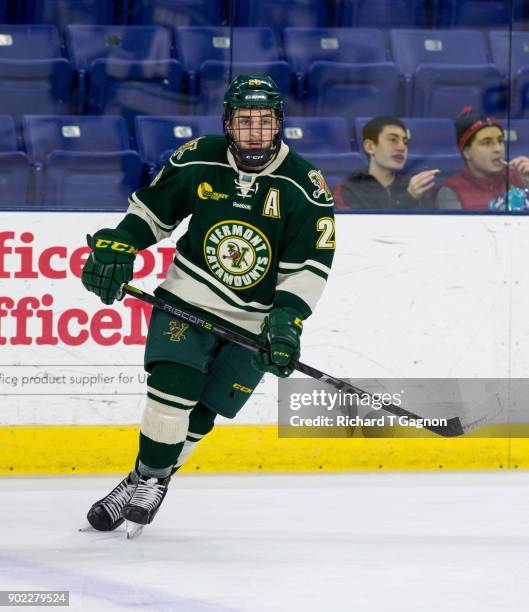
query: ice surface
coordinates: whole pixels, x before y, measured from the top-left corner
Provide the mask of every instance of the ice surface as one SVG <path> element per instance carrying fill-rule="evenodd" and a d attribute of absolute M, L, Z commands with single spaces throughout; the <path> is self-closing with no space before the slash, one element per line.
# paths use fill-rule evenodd
<path fill-rule="evenodd" d="M 157 518 L 137 540 L 126 540 L 124 526 L 112 533 L 80 532 L 89 506 L 116 485 L 120 478 L 86 477 L 0 479 L 0 590 L 69 589 L 71 610 L 102 611 L 139 610 L 197 612 L 260 611 L 459 612 L 526 611 L 529 605 L 526 587 L 529 573 L 529 472 L 430 473 L 367 473 L 336 475 L 246 475 L 222 476 L 176 475 Z"/>

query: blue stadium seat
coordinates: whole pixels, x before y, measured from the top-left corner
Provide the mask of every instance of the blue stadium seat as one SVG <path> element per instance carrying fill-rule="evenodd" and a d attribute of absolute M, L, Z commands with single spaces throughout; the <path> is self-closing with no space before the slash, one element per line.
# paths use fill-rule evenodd
<path fill-rule="evenodd" d="M 390 34 L 393 56 L 400 72 L 404 77 L 407 99 L 406 114 L 411 116 L 440 117 L 455 117 L 463 106 L 470 105 L 487 113 L 499 115 L 505 111 L 506 95 L 506 83 L 495 66 L 489 63 L 484 39 L 481 32 L 466 30 L 392 30 Z"/>
<path fill-rule="evenodd" d="M 331 189 L 338 182 L 345 180 L 356 169 L 364 164 L 358 153 L 352 151 L 349 127 L 347 121 L 341 117 L 300 117 L 286 116 L 284 127 L 284 140 L 291 148 L 316 165 L 323 173 Z"/>
<path fill-rule="evenodd" d="M 235 74 L 270 74 L 285 95 L 289 93 L 291 82 L 291 69 L 287 62 L 280 59 L 278 44 L 273 31 L 269 28 L 256 28 L 191 27 L 174 29 L 176 52 L 186 73 L 191 94 L 200 96 L 197 110 L 198 114 L 215 114 L 222 111 L 222 100 L 226 86 Z"/>
<path fill-rule="evenodd" d="M 188 78 L 190 91 L 196 93 L 197 87 L 197 76 L 206 63 L 211 61 L 220 62 L 249 62 L 253 63 L 264 62 L 268 63 L 281 61 L 278 44 L 274 32 L 269 28 L 238 28 L 216 27 L 189 27 L 174 29 L 175 46 L 177 58 L 181 61 Z M 286 62 L 280 62 L 286 67 Z"/>
<path fill-rule="evenodd" d="M 153 61 L 170 59 L 172 42 L 170 34 L 164 27 L 142 26 L 82 26 L 73 25 L 66 28 L 66 41 L 68 52 L 77 69 L 86 71 L 94 60 L 101 58 L 109 58 L 134 61 L 149 60 Z"/>
<path fill-rule="evenodd" d="M 527 156 L 529 149 L 529 120 L 503 120 L 502 124 L 505 130 L 505 140 L 507 152 L 505 157 L 508 159 L 512 159 L 520 155 Z"/>
<path fill-rule="evenodd" d="M 442 173 L 441 177 L 457 172 L 462 166 L 462 159 L 456 143 L 456 135 L 453 120 L 446 118 L 425 118 L 405 117 L 401 119 L 407 127 L 409 140 L 408 159 L 404 171 L 414 174 L 423 170 L 440 169 Z M 365 125 L 371 117 L 358 117 L 355 122 L 355 129 L 358 146 L 364 156 L 362 132 Z"/>
<path fill-rule="evenodd" d="M 524 0 L 443 0 L 439 26 L 448 28 L 457 27 L 487 29 L 485 28 L 503 28 L 510 29 L 511 20 L 518 21 L 523 21 L 525 9 Z"/>
<path fill-rule="evenodd" d="M 278 35 L 284 27 L 327 27 L 332 25 L 327 0 L 239 0 L 235 4 L 235 26 L 270 26 Z"/>
<path fill-rule="evenodd" d="M 427 27 L 431 24 L 426 9 L 426 4 L 424 0 L 343 0 L 342 5 L 341 17 L 338 24 L 343 27 L 371 27 L 375 28 L 418 27 Z"/>
<path fill-rule="evenodd" d="M 7 0 L 0 0 L 0 23 L 7 23 L 8 19 L 8 13 Z"/>
<path fill-rule="evenodd" d="M 284 37 L 285 55 L 296 75 L 298 95 L 300 95 L 304 85 L 304 80 L 310 68 L 320 61 L 364 64 L 385 62 L 389 61 L 382 32 L 376 29 L 328 28 L 285 28 Z"/>
<path fill-rule="evenodd" d="M 127 196 L 141 185 L 142 165 L 139 153 L 131 150 L 129 136 L 124 119 L 120 117 L 71 116 L 25 116 L 23 125 L 26 147 L 30 160 L 34 164 L 36 177 L 37 203 L 52 207 L 83 210 L 100 209 L 124 210 L 127 205 Z"/>
<path fill-rule="evenodd" d="M 217 0 L 129 0 L 129 20 L 130 24 L 155 25 L 164 26 L 170 29 L 177 27 L 200 26 L 214 26 L 221 25 L 226 21 L 223 12 L 223 1 Z"/>
<path fill-rule="evenodd" d="M 222 117 L 218 116 L 167 116 L 163 117 L 139 116 L 135 117 L 135 131 L 138 150 L 143 161 L 149 167 L 149 178 L 152 179 L 157 171 L 167 160 L 174 150 L 189 140 L 208 134 L 223 134 Z"/>
<path fill-rule="evenodd" d="M 72 67 L 69 61 L 61 56 L 59 36 L 55 27 L 44 25 L 40 26 L 4 25 L 0 34 L 0 105 L 2 113 L 10 114 L 14 118 L 16 129 L 20 127 L 23 114 L 39 113 L 48 114 L 69 112 L 72 77 Z"/>
<path fill-rule="evenodd" d="M 321 170 L 330 189 L 333 190 L 336 184 L 345 180 L 355 171 L 366 166 L 365 161 L 358 152 L 349 152 L 351 153 L 333 154 L 318 154 L 312 153 L 304 154 L 304 157 L 313 163 L 317 168 Z"/>
<path fill-rule="evenodd" d="M 294 71 L 305 73 L 314 62 L 323 61 L 354 63 L 358 64 L 384 62 L 390 59 L 385 49 L 384 40 L 381 30 L 368 28 L 284 28 L 285 54 Z"/>
<path fill-rule="evenodd" d="M 12 206 L 23 205 L 28 204 L 28 189 L 30 170 L 30 166 L 26 154 L 17 149 L 17 141 L 14 122 L 10 116 L 4 115 L 0 115 L 0 208 L 8 208 Z"/>
<path fill-rule="evenodd" d="M 182 76 L 177 62 L 171 58 L 171 39 L 169 31 L 162 27 L 142 26 L 69 26 L 66 30 L 66 40 L 68 52 L 74 63 L 79 76 L 79 110 L 83 111 L 86 94 L 86 83 L 89 82 L 90 89 L 86 105 L 88 113 L 119 114 L 123 113 L 130 125 L 133 115 L 143 112 L 150 112 L 157 115 L 178 110 L 180 94 Z M 170 83 L 162 82 L 170 74 Z"/>
<path fill-rule="evenodd" d="M 29 23 L 42 23 L 53 24 L 62 29 L 69 24 L 108 24 L 117 23 L 120 16 L 116 14 L 114 8 L 120 4 L 109 0 L 26 0 L 25 21 Z"/>
<path fill-rule="evenodd" d="M 505 77 L 510 79 L 511 87 L 511 115 L 517 117 L 529 116 L 529 32 L 492 31 L 489 33 L 491 50 L 494 63 Z"/>
<path fill-rule="evenodd" d="M 321 61 L 315 63 L 309 71 L 307 79 L 307 115 L 340 116 L 347 118 L 352 126 L 355 117 L 371 114 L 378 115 L 399 113 L 399 74 L 393 62 L 385 62 L 369 64 L 357 64 Z"/>
<path fill-rule="evenodd" d="M 302 155 L 309 154 L 325 154 L 348 153 L 352 152 L 348 122 L 343 117 L 301 117 L 287 116 L 284 121 L 284 140 L 290 147 Z"/>

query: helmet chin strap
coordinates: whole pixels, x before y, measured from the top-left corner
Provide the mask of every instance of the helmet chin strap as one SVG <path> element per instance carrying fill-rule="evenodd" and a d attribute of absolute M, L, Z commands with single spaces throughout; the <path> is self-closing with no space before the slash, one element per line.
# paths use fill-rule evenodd
<path fill-rule="evenodd" d="M 275 146 L 265 149 L 241 149 L 235 146 L 230 146 L 230 149 L 238 166 L 248 170 L 257 170 L 266 167 L 277 155 L 279 147 Z"/>

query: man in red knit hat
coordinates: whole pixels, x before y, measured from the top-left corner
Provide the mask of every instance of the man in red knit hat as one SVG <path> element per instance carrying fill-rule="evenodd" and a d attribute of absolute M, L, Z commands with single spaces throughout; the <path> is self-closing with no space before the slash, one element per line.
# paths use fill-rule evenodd
<path fill-rule="evenodd" d="M 439 190 L 436 201 L 437 208 L 448 210 L 499 210 L 520 209 L 523 205 L 524 195 L 522 190 L 529 185 L 529 158 L 524 156 L 517 157 L 509 162 L 505 161 L 505 144 L 503 128 L 497 119 L 476 113 L 471 107 L 465 107 L 460 113 L 455 123 L 458 146 L 465 162 L 463 169 L 458 173 L 445 181 Z"/>

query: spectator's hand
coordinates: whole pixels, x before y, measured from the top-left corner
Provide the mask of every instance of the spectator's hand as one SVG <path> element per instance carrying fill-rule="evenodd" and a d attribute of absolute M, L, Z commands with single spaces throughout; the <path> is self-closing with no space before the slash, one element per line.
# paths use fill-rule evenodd
<path fill-rule="evenodd" d="M 436 169 L 421 172 L 413 176 L 410 180 L 407 191 L 416 200 L 420 199 L 427 191 L 433 187 L 435 181 L 435 177 L 441 170 Z"/>
<path fill-rule="evenodd" d="M 509 167 L 517 171 L 521 176 L 525 178 L 529 178 L 529 158 L 524 156 L 519 156 L 510 161 Z"/>

